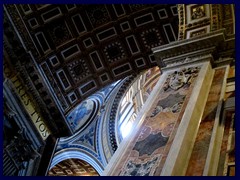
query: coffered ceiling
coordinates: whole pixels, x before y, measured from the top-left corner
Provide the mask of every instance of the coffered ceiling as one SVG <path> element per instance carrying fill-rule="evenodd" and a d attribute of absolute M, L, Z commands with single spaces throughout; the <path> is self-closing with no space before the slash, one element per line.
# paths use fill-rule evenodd
<path fill-rule="evenodd" d="M 42 69 L 47 78 L 51 84 L 51 79 L 57 83 L 61 93 L 66 101 L 65 112 L 69 110 L 72 104 L 76 104 L 91 93 L 111 82 L 133 73 L 137 73 L 142 70 L 156 65 L 151 48 L 174 41 L 177 39 L 178 24 L 177 9 L 176 5 L 158 5 L 136 4 L 110 4 L 86 5 L 74 4 L 62 5 L 32 4 L 30 5 L 27 4 L 23 5 L 18 5 L 17 8 L 22 17 L 26 30 L 22 29 L 30 34 L 32 42 L 27 43 L 32 44 L 33 54 L 36 61 Z"/>
<path fill-rule="evenodd" d="M 86 162 L 82 160 L 76 159 L 68 159 L 63 161 L 62 161 L 55 166 L 48 172 L 48 176 L 99 176 L 98 172 L 89 164 Z"/>
<path fill-rule="evenodd" d="M 26 62 L 22 64 L 29 76 L 49 112 L 53 115 L 53 119 L 60 119 L 59 115 L 54 115 L 60 111 L 62 117 L 66 116 L 69 112 L 87 97 L 103 87 L 111 83 L 130 75 L 137 74 L 143 70 L 157 65 L 151 49 L 177 40 L 178 28 L 178 14 L 176 4 L 93 4 L 89 5 L 85 4 L 9 4 L 4 6 L 6 13 L 14 27 L 21 42 L 23 47 L 30 56 L 31 61 Z M 17 42 L 9 32 L 6 33 L 11 41 Z M 5 28 L 11 26 L 4 20 Z M 10 45 L 14 52 L 14 43 Z"/>

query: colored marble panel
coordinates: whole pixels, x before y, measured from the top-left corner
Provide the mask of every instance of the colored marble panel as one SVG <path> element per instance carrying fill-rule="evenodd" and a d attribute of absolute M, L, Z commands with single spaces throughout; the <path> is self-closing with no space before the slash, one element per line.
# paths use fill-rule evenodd
<path fill-rule="evenodd" d="M 145 139 L 141 141 L 138 141 L 135 145 L 133 149 L 139 152 L 139 156 L 142 156 L 144 154 L 151 155 L 154 151 L 160 147 L 165 146 L 168 140 L 168 137 L 164 137 L 160 131 L 159 133 L 155 134 L 151 134 Z"/>
<path fill-rule="evenodd" d="M 209 147 L 212 134 L 217 108 L 223 83 L 225 73 L 226 69 L 224 68 L 220 68 L 222 69 L 216 69 L 215 72 L 212 84 L 210 90 L 206 105 L 201 122 L 199 128 L 191 156 L 186 174 L 188 176 L 201 176 L 203 173 Z"/>
<path fill-rule="evenodd" d="M 152 170 L 152 165 L 154 165 L 154 164 L 157 160 L 157 158 L 155 158 L 145 163 L 136 163 L 132 161 L 129 161 L 127 165 L 126 166 L 126 170 L 123 175 L 126 176 L 149 176 L 150 174 L 151 168 Z"/>
<path fill-rule="evenodd" d="M 220 153 L 220 157 L 219 159 L 217 175 L 220 176 L 226 175 L 224 173 L 225 167 L 224 167 L 226 159 L 227 149 L 229 137 L 230 132 L 231 128 L 231 124 L 232 114 L 235 112 L 231 111 L 228 111 L 226 114 L 225 118 L 224 116 L 225 121 L 225 125 L 223 137 Z M 234 156 L 235 158 L 235 153 Z"/>
<path fill-rule="evenodd" d="M 157 98 L 148 112 L 146 117 L 131 143 L 127 148 L 125 156 L 121 159 L 120 159 L 113 175 L 140 176 L 147 176 L 160 175 L 166 159 L 180 122 L 185 109 L 192 91 L 194 85 L 195 77 L 197 77 L 200 68 L 194 67 L 195 68 L 184 69 L 180 69 L 179 72 L 175 72 L 171 74 L 166 78 L 166 82 L 164 83 L 162 88 L 159 90 Z M 182 79 L 174 76 L 180 72 L 185 78 L 182 84 L 176 88 L 172 88 L 169 86 L 169 78 L 173 77 L 177 79 Z M 155 111 L 160 107 L 162 109 L 159 111 Z M 192 74 L 189 74 L 191 70 Z"/>
<path fill-rule="evenodd" d="M 151 115 L 151 117 L 157 116 L 156 115 L 160 112 L 161 112 L 165 110 L 165 112 L 168 111 L 172 111 L 174 113 L 179 112 L 181 108 L 181 106 L 185 98 L 185 96 L 184 95 L 180 95 L 179 93 L 175 94 L 171 94 L 166 98 L 159 101 L 158 102 L 154 110 Z"/>

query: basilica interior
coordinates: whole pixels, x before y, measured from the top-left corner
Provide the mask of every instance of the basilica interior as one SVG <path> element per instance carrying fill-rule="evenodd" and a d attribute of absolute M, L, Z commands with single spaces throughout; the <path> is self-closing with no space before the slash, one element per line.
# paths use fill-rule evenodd
<path fill-rule="evenodd" d="M 3 176 L 235 176 L 235 4 L 3 4 L 3 148 Z"/>

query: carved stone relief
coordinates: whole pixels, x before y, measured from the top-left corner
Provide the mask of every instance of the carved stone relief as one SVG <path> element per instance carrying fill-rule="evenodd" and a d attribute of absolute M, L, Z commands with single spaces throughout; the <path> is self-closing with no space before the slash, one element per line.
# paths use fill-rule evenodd
<path fill-rule="evenodd" d="M 193 82 L 192 81 L 197 75 L 199 71 L 199 67 L 194 67 L 185 69 L 187 68 L 185 68 L 180 70 L 181 71 L 176 71 L 168 76 L 163 88 L 166 92 L 169 88 L 173 90 L 177 90 L 181 88 L 185 85 L 189 85 Z"/>

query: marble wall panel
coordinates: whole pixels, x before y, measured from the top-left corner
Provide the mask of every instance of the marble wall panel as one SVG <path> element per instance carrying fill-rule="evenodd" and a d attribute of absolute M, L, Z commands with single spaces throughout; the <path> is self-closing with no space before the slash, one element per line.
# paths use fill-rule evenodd
<path fill-rule="evenodd" d="M 128 176 L 147 176 L 160 175 L 163 166 L 172 143 L 185 108 L 191 94 L 192 88 L 194 87 L 195 77 L 197 77 L 200 68 L 194 67 L 193 68 L 183 69 L 179 69 L 179 71 L 173 72 L 168 72 L 169 74 L 162 88 L 158 91 L 158 96 L 149 111 L 146 118 L 137 132 L 134 139 L 127 148 L 125 155 L 119 162 L 116 167 L 113 175 Z M 179 80 L 178 83 L 174 85 L 174 80 Z"/>
<path fill-rule="evenodd" d="M 199 128 L 195 142 L 192 153 L 187 170 L 186 175 L 189 176 L 202 176 L 204 169 L 208 152 L 209 147 L 213 128 L 216 114 L 217 108 L 219 101 L 223 83 L 226 70 L 225 66 L 222 68 L 216 69 L 215 72 L 212 84 L 210 90 L 209 94 L 202 119 Z"/>

